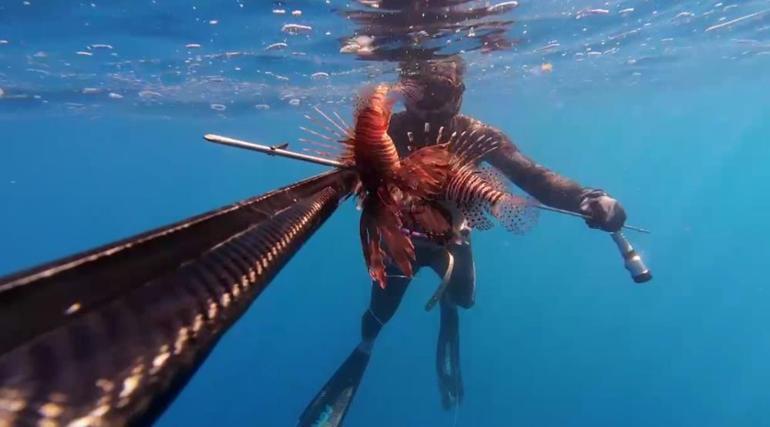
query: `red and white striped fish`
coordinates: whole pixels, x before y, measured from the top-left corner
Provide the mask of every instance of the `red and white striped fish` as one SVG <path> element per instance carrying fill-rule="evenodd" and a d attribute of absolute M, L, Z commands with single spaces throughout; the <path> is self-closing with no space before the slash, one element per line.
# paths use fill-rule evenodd
<path fill-rule="evenodd" d="M 501 175 L 492 168 L 480 168 L 478 165 L 485 156 L 499 148 L 500 141 L 477 131 L 454 133 L 444 137 L 444 128 L 438 130 L 436 144 L 425 148 L 434 148 L 432 152 L 423 152 L 424 148 L 416 151 L 406 158 L 405 163 L 413 156 L 434 155 L 437 150 L 444 149 L 446 153 L 438 156 L 439 161 L 445 161 L 445 155 L 449 158 L 449 168 L 439 184 L 441 191 L 432 195 L 422 194 L 418 203 L 422 205 L 432 202 L 443 202 L 443 207 L 447 204 L 459 210 L 471 228 L 485 230 L 493 226 L 487 215 L 495 217 L 508 231 L 520 234 L 527 232 L 537 221 L 539 211 L 535 208 L 533 200 L 517 196 L 509 192 Z M 429 229 L 429 235 L 445 237 L 445 233 L 435 229 Z M 418 218 L 413 221 L 418 226 L 423 226 L 422 221 Z M 420 175 L 411 173 L 405 175 L 406 179 Z M 410 209 L 404 209 L 404 214 L 408 216 Z"/>
<path fill-rule="evenodd" d="M 336 120 L 317 108 L 317 112 L 326 122 L 305 116 L 327 132 L 303 128 L 306 132 L 325 141 L 299 139 L 302 141 L 337 153 L 336 157 L 343 163 L 355 169 L 360 181 L 357 193 L 361 200 L 362 211 L 360 229 L 364 257 L 371 277 L 382 287 L 386 286 L 385 266 L 388 260 L 397 266 L 406 277 L 413 275 L 412 263 L 415 258 L 414 247 L 407 230 L 415 230 L 440 243 L 446 243 L 454 234 L 452 212 L 446 204 L 454 205 L 465 216 L 472 228 L 485 229 L 491 226 L 484 211 L 497 218 L 511 231 L 523 230 L 527 201 L 507 192 L 491 173 L 478 169 L 477 164 L 481 158 L 498 147 L 499 141 L 472 133 L 455 133 L 444 138 L 442 128 L 435 144 L 417 149 L 403 159 L 399 158 L 395 145 L 388 133 L 392 109 L 399 93 L 390 86 L 382 84 L 362 90 L 354 114 L 354 124 L 351 128 L 335 113 Z"/>

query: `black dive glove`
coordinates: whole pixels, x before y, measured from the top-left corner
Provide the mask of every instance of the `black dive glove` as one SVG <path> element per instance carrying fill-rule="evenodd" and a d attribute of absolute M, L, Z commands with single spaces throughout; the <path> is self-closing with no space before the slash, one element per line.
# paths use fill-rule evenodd
<path fill-rule="evenodd" d="M 586 222 L 589 227 L 599 229 L 610 232 L 615 232 L 621 229 L 626 220 L 626 213 L 620 202 L 609 196 L 605 191 L 590 189 L 582 197 L 579 209 L 581 213 L 590 217 Z"/>

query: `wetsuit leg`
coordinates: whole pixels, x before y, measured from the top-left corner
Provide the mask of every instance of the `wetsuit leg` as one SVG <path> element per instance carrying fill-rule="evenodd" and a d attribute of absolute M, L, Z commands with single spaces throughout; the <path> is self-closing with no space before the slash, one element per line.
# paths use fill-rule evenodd
<path fill-rule="evenodd" d="M 437 344 L 436 365 L 440 393 L 443 407 L 449 409 L 461 403 L 464 393 L 460 365 L 459 318 L 457 306 L 443 299 L 440 304 L 440 313 L 441 317 L 439 335 Z"/>
<path fill-rule="evenodd" d="M 453 245 L 448 248 L 449 253 L 454 257 L 454 265 L 449 284 L 447 288 L 447 294 L 449 301 L 456 305 L 467 309 L 472 307 L 475 303 L 476 282 L 475 267 L 470 243 L 459 245 Z"/>
<path fill-rule="evenodd" d="M 362 319 L 362 345 L 371 344 L 377 336 L 383 327 L 394 315 L 400 303 L 411 280 L 412 279 L 404 277 L 396 268 L 389 268 L 386 270 L 387 276 L 387 285 L 385 289 L 380 288 L 376 283 L 373 282 L 369 309 L 364 313 Z"/>
<path fill-rule="evenodd" d="M 441 397 L 443 407 L 448 410 L 462 401 L 464 393 L 460 365 L 459 318 L 457 306 L 468 308 L 475 303 L 475 271 L 470 244 L 451 246 L 435 257 L 432 266 L 441 277 L 448 273 L 450 278 L 447 290 L 440 300 L 440 327 L 437 345 L 436 366 Z M 450 263 L 450 254 L 452 259 Z"/>
<path fill-rule="evenodd" d="M 385 323 L 392 318 L 402 299 L 410 280 L 406 278 L 395 268 L 386 269 L 388 276 L 386 289 L 381 289 L 377 283 L 373 283 L 370 306 L 362 317 L 361 342 L 354 350 L 311 402 L 300 417 L 299 427 L 313 427 L 317 426 L 332 427 L 337 427 L 341 426 L 350 406 L 368 364 L 374 341 Z"/>

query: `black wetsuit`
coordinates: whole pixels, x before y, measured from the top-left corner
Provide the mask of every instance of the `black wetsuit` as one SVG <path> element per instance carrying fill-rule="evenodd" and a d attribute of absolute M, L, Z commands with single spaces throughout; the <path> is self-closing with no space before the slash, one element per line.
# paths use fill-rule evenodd
<path fill-rule="evenodd" d="M 401 159 L 417 148 L 436 143 L 439 130 L 443 125 L 443 135 L 459 132 L 476 130 L 478 134 L 493 136 L 504 144 L 484 160 L 504 174 L 515 184 L 540 201 L 552 206 L 577 212 L 583 197 L 589 190 L 535 163 L 520 152 L 517 148 L 502 132 L 479 121 L 463 115 L 457 115 L 446 121 L 429 123 L 426 127 L 426 122 L 405 112 L 393 114 L 388 132 L 396 145 Z M 446 292 L 440 302 L 441 312 L 441 323 L 437 348 L 437 369 L 443 404 L 448 407 L 460 400 L 463 394 L 459 364 L 458 307 L 469 308 L 475 303 L 475 273 L 470 240 L 467 235 L 460 242 L 442 246 L 421 238 L 413 238 L 416 250 L 415 273 L 423 267 L 430 267 L 441 278 L 446 274 L 451 259 L 454 264 L 451 269 Z M 384 289 L 373 283 L 370 306 L 362 317 L 362 340 L 373 342 L 381 329 L 394 315 L 410 281 L 397 268 L 390 266 L 388 270 L 388 286 Z"/>
<path fill-rule="evenodd" d="M 439 130 L 443 127 L 442 135 L 449 135 L 453 132 L 473 131 L 496 138 L 503 146 L 482 159 L 501 172 L 516 185 L 543 203 L 561 209 L 589 214 L 585 208 L 603 208 L 584 201 L 606 196 L 604 192 L 583 187 L 537 164 L 522 154 L 512 142 L 500 131 L 472 118 L 458 114 L 442 119 L 430 120 L 428 124 L 416 114 L 406 111 L 392 115 L 388 132 L 395 143 L 401 159 L 417 148 L 436 143 Z M 460 227 L 457 231 L 460 238 L 447 245 L 439 245 L 420 237 L 414 237 L 416 259 L 413 264 L 415 273 L 423 267 L 429 267 L 448 283 L 439 303 L 441 318 L 437 348 L 436 365 L 442 402 L 446 409 L 458 404 L 464 395 L 460 368 L 458 307 L 469 308 L 475 303 L 475 274 L 469 229 Z M 299 426 L 306 427 L 321 425 L 332 427 L 341 425 L 368 363 L 375 339 L 383 327 L 394 315 L 410 282 L 395 266 L 387 266 L 387 287 L 383 289 L 373 282 L 370 305 L 362 317 L 361 342 L 311 402 L 300 417 Z M 596 223 L 602 227 L 620 227 L 626 216 L 619 205 L 612 222 L 605 215 Z"/>

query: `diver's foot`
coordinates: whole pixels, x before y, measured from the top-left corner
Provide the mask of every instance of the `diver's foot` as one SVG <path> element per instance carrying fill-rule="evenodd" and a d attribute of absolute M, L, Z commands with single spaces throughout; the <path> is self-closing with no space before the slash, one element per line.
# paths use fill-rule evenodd
<path fill-rule="evenodd" d="M 459 371 L 456 366 L 453 366 L 451 373 L 443 373 L 439 374 L 439 386 L 443 408 L 448 410 L 453 408 L 461 403 L 464 396 L 464 392 L 462 378 Z"/>
<path fill-rule="evenodd" d="M 331 427 L 340 427 L 347 412 L 370 359 L 371 345 L 361 345 L 355 349 L 311 402 L 300 417 L 297 427 L 314 427 L 318 426 Z"/>
<path fill-rule="evenodd" d="M 460 404 L 464 395 L 463 384 L 460 367 L 459 346 L 456 339 L 442 335 L 443 340 L 440 340 L 437 356 L 437 371 L 442 404 L 445 409 L 450 409 Z"/>
<path fill-rule="evenodd" d="M 442 401 L 442 406 L 446 409 L 451 409 L 459 405 L 462 401 L 464 393 L 460 365 L 459 336 L 459 327 L 457 307 L 442 300 L 441 309 L 441 323 L 437 348 L 436 368 L 438 376 L 439 389 Z"/>

